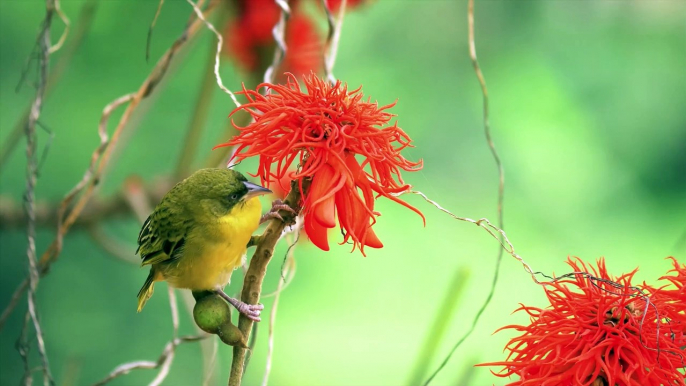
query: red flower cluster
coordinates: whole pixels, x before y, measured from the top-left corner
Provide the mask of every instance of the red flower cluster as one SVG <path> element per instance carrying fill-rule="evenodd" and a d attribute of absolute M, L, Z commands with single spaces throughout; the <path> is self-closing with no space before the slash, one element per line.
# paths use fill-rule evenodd
<path fill-rule="evenodd" d="M 257 71 L 260 62 L 270 63 L 272 59 L 272 48 L 274 44 L 272 30 L 279 19 L 281 10 L 273 0 L 237 0 L 236 4 L 238 9 L 238 17 L 227 24 L 224 35 L 226 52 L 233 56 L 239 65 L 249 71 Z M 323 69 L 323 60 L 324 38 L 317 28 L 309 13 L 305 11 L 303 0 L 291 0 L 289 4 L 292 12 L 287 24 L 285 34 L 285 41 L 288 51 L 278 73 L 290 72 L 299 77 L 313 71 L 318 72 Z M 332 12 L 337 12 L 341 4 L 341 0 L 327 0 L 327 4 Z M 348 0 L 346 8 L 353 8 L 364 0 Z"/>
<path fill-rule="evenodd" d="M 360 89 L 350 91 L 340 81 L 333 85 L 318 78 L 313 74 L 303 79 L 308 92 L 302 92 L 295 77 L 288 73 L 286 85 L 261 84 L 254 90 L 242 89 L 249 102 L 232 111 L 232 115 L 241 110 L 249 113 L 255 121 L 244 127 L 235 126 L 240 133 L 229 142 L 218 146 L 238 146 L 235 157 L 240 160 L 253 156 L 259 156 L 259 167 L 256 174 L 267 187 L 279 181 L 288 173 L 290 178 L 299 182 L 302 192 L 304 179 L 311 179 L 311 184 L 303 197 L 304 227 L 312 242 L 324 251 L 329 249 L 326 229 L 336 227 L 336 218 L 344 234 L 344 242 L 350 241 L 362 251 L 365 246 L 380 248 L 382 244 L 371 228 L 379 214 L 374 209 L 375 197 L 383 196 L 397 202 L 423 216 L 418 210 L 395 196 L 411 187 L 403 182 L 400 171 L 413 171 L 421 168 L 421 162 L 409 162 L 400 152 L 410 146 L 411 139 L 396 124 L 383 128 L 394 116 L 386 111 L 395 104 L 381 107 L 364 99 Z M 299 167 L 296 172 L 288 172 L 288 168 L 295 162 Z M 263 88 L 268 89 L 264 96 L 257 91 Z"/>
<path fill-rule="evenodd" d="M 483 364 L 479 366 L 504 366 L 503 370 L 494 374 L 501 377 L 520 376 L 519 380 L 509 384 L 513 386 L 538 385 L 572 386 L 581 385 L 643 386 L 684 385 L 686 360 L 684 333 L 686 305 L 684 286 L 686 279 L 686 267 L 674 263 L 678 276 L 662 277 L 677 285 L 677 290 L 666 288 L 657 289 L 644 284 L 639 287 L 632 286 L 631 280 L 636 271 L 614 278 L 608 275 L 603 259 L 598 260 L 598 268 L 588 267 L 582 261 L 569 259 L 568 263 L 576 274 L 568 278 L 546 283 L 544 288 L 551 305 L 544 309 L 522 305 L 517 311 L 524 311 L 531 317 L 529 326 L 511 325 L 500 329 L 512 329 L 523 333 L 509 342 L 505 349 L 510 352 L 506 361 Z"/>

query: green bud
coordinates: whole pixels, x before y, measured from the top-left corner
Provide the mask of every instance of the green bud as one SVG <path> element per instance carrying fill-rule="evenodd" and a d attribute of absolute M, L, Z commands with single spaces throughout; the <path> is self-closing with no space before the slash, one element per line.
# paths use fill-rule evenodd
<path fill-rule="evenodd" d="M 226 323 L 222 324 L 216 333 L 225 344 L 233 346 L 238 346 L 244 348 L 248 348 L 245 337 L 240 330 L 236 326 L 232 324 L 228 319 Z"/>
<path fill-rule="evenodd" d="M 194 319 L 198 327 L 208 333 L 217 334 L 221 327 L 226 322 L 230 323 L 231 319 L 231 309 L 229 304 L 218 295 L 212 294 L 203 297 L 199 299 L 194 307 L 193 312 Z"/>

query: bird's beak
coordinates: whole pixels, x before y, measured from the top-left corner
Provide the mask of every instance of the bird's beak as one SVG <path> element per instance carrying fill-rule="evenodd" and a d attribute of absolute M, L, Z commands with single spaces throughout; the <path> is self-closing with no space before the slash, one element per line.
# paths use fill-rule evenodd
<path fill-rule="evenodd" d="M 245 201 L 249 200 L 251 198 L 270 193 L 272 193 L 272 191 L 259 185 L 254 184 L 250 182 L 244 181 L 243 184 L 247 187 L 248 191 L 244 196 L 243 199 Z"/>

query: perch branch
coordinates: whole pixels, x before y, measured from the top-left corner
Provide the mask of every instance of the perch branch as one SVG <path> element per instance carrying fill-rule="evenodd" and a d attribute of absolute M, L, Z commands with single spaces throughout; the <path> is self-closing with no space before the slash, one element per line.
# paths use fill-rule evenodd
<path fill-rule="evenodd" d="M 280 276 L 270 313 L 268 337 L 268 347 L 267 356 L 264 375 L 263 374 L 262 386 L 267 386 L 272 365 L 272 361 L 274 342 L 274 330 L 276 322 L 276 316 L 280 295 L 285 287 L 286 281 L 285 277 L 290 275 L 291 267 L 295 267 L 294 255 L 294 247 L 297 242 L 297 237 L 295 241 L 289 240 L 287 235 L 287 240 L 291 246 L 290 246 L 287 254 L 285 266 L 282 271 L 282 276 Z"/>
<path fill-rule="evenodd" d="M 267 266 L 273 255 L 275 246 L 285 228 L 286 223 L 277 219 L 273 219 L 260 237 L 245 277 L 241 296 L 241 300 L 249 304 L 258 304 L 262 288 L 262 284 L 266 271 Z M 229 386 L 236 386 L 240 385 L 244 369 L 244 362 L 246 350 L 238 346 L 234 346 L 232 363 L 229 381 Z M 300 212 L 301 194 L 297 183 L 291 182 L 291 190 L 285 200 L 286 204 L 295 210 L 295 214 Z M 239 318 L 239 328 L 246 338 L 249 336 L 252 326 L 254 322 L 250 319 L 241 314 Z M 288 212 L 280 211 L 279 213 L 284 219 L 287 222 L 294 220 L 294 215 Z M 306 185 L 302 189 L 307 189 Z"/>
<path fill-rule="evenodd" d="M 136 93 L 126 95 L 117 99 L 105 108 L 103 115 L 105 122 L 112 110 L 120 105 L 128 102 L 128 106 L 124 112 L 111 138 L 105 145 L 101 144 L 93 153 L 90 166 L 79 183 L 67 195 L 61 204 L 58 218 L 57 235 L 55 239 L 41 257 L 38 264 L 39 273 L 43 275 L 47 273 L 51 264 L 56 260 L 61 251 L 63 237 L 78 218 L 93 194 L 95 189 L 104 175 L 104 170 L 121 135 L 123 130 L 136 108 L 142 100 L 151 94 L 164 76 L 173 58 L 189 39 L 196 35 L 203 23 L 200 19 L 192 17 L 182 35 L 178 38 L 161 58 Z M 205 12 L 205 17 L 210 14 L 220 0 L 212 0 Z M 29 279 L 25 279 L 18 287 L 20 293 L 26 288 Z M 3 312 L 3 316 L 11 314 L 13 302 Z M 74 205 L 69 205 L 79 193 L 81 195 Z M 0 319 L 0 328 L 4 322 Z M 66 211 L 71 206 L 71 211 Z"/>

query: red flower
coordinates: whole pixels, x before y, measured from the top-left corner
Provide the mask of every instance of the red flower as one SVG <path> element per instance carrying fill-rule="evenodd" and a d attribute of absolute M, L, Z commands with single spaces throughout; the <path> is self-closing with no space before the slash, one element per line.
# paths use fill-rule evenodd
<path fill-rule="evenodd" d="M 237 1 L 238 15 L 237 19 L 228 23 L 225 29 L 225 51 L 235 58 L 238 65 L 249 71 L 254 71 L 258 69 L 260 61 L 266 69 L 266 63 L 271 63 L 273 53 L 274 41 L 272 34 L 272 30 L 279 19 L 281 11 L 274 0 L 244 0 Z M 293 73 L 297 76 L 301 76 L 312 71 L 317 72 L 323 70 L 323 60 L 324 36 L 318 31 L 315 23 L 300 1 L 291 0 L 290 5 L 292 12 L 286 25 L 285 40 L 287 51 L 278 73 L 287 72 Z M 328 0 L 332 10 L 337 11 L 341 4 L 341 0 Z M 346 6 L 350 9 L 357 6 L 363 0 L 349 0 Z"/>
<path fill-rule="evenodd" d="M 330 10 L 337 13 L 342 3 L 342 0 L 326 0 L 327 5 L 330 9 Z M 346 3 L 346 9 L 351 9 L 356 7 L 360 4 L 364 2 L 366 0 L 347 0 Z"/>
<path fill-rule="evenodd" d="M 379 213 L 374 210 L 375 197 L 383 196 L 397 202 L 423 216 L 417 209 L 396 197 L 396 194 L 406 191 L 411 187 L 403 182 L 400 171 L 413 171 L 421 168 L 422 162 L 410 162 L 401 154 L 401 150 L 411 146 L 411 140 L 396 124 L 383 128 L 394 116 L 386 111 L 395 104 L 381 106 L 364 99 L 360 89 L 350 91 L 340 81 L 333 85 L 318 78 L 313 74 L 303 79 L 308 92 L 302 92 L 294 76 L 288 73 L 286 85 L 261 84 L 254 90 L 242 89 L 249 102 L 232 111 L 231 116 L 241 110 L 249 113 L 255 121 L 244 127 L 235 126 L 240 133 L 229 142 L 217 147 L 239 145 L 235 156 L 240 160 L 253 156 L 259 156 L 258 174 L 264 185 L 269 186 L 283 178 L 292 164 L 296 163 L 300 168 L 289 177 L 298 181 L 302 192 L 304 179 L 311 179 L 311 185 L 303 197 L 304 227 L 312 242 L 321 249 L 329 250 L 326 228 L 336 227 L 336 219 L 344 234 L 344 242 L 350 241 L 362 251 L 364 246 L 379 248 L 383 245 L 371 229 Z M 266 95 L 261 95 L 257 90 L 266 88 Z"/>
<path fill-rule="evenodd" d="M 582 385 L 643 386 L 684 385 L 685 376 L 682 369 L 686 364 L 684 349 L 670 330 L 672 323 L 666 297 L 656 295 L 657 289 L 644 285 L 640 289 L 631 285 L 631 280 L 636 271 L 612 279 L 608 274 L 603 259 L 598 260 L 598 269 L 589 269 L 582 261 L 569 259 L 568 263 L 577 274 L 569 278 L 547 283 L 544 287 L 550 306 L 544 309 L 522 305 L 517 311 L 523 311 L 530 315 L 531 324 L 527 326 L 511 325 L 500 329 L 512 329 L 523 333 L 509 341 L 506 350 L 510 351 L 506 361 L 483 364 L 479 366 L 504 366 L 503 370 L 494 374 L 501 377 L 520 376 L 519 380 L 508 385 L 559 385 L 563 386 Z M 578 272 L 590 273 L 595 280 Z M 682 315 L 686 303 L 681 303 Z M 620 284 L 615 286 L 610 281 Z"/>
<path fill-rule="evenodd" d="M 667 275 L 659 278 L 669 283 L 669 284 L 654 291 L 652 297 L 659 299 L 663 305 L 663 309 L 666 316 L 670 321 L 669 326 L 669 332 L 673 337 L 678 346 L 684 348 L 686 347 L 686 264 L 680 264 L 672 257 L 670 257 L 674 268 L 667 273 L 675 272 L 676 276 Z"/>
<path fill-rule="evenodd" d="M 252 71 L 256 69 L 259 61 L 260 51 L 273 45 L 272 29 L 279 19 L 280 11 L 274 0 L 250 0 L 248 1 L 238 1 L 238 18 L 234 21 L 227 24 L 224 32 L 226 52 L 230 54 L 236 59 L 237 63 L 246 69 Z"/>

